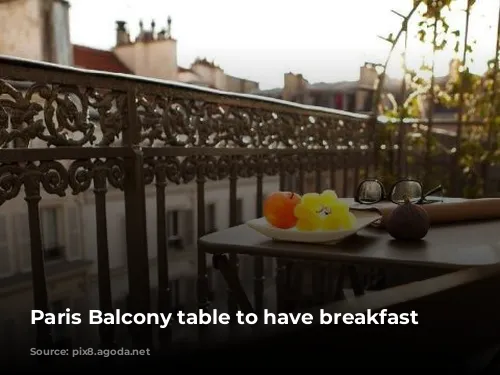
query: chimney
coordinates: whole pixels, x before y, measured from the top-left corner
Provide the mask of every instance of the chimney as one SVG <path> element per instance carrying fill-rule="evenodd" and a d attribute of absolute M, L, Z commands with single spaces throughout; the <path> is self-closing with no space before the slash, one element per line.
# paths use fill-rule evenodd
<path fill-rule="evenodd" d="M 116 21 L 117 28 L 116 31 L 116 46 L 124 45 L 129 43 L 129 38 L 128 34 L 126 30 L 126 22 L 124 21 Z"/>
<path fill-rule="evenodd" d="M 358 85 L 364 88 L 370 89 L 374 89 L 378 79 L 377 64 L 368 62 L 365 62 L 363 66 L 360 67 L 360 73 L 358 83 Z"/>
<path fill-rule="evenodd" d="M 283 98 L 285 100 L 291 100 L 293 101 L 295 97 L 301 96 L 306 94 L 307 88 L 307 80 L 305 80 L 302 74 L 296 74 L 289 72 L 284 75 L 284 79 Z"/>
<path fill-rule="evenodd" d="M 73 58 L 69 22 L 69 13 L 70 3 L 64 0 L 43 1 L 41 11 L 42 20 L 43 50 L 44 60 L 58 64 L 69 65 L 73 65 Z"/>
<path fill-rule="evenodd" d="M 168 16 L 167 20 L 167 24 L 166 35 L 168 39 L 169 37 L 169 40 L 172 36 L 171 30 L 172 18 L 169 16 Z"/>
<path fill-rule="evenodd" d="M 166 38 L 166 31 L 167 30 L 163 29 L 159 31 L 157 35 L 157 40 L 165 40 Z"/>

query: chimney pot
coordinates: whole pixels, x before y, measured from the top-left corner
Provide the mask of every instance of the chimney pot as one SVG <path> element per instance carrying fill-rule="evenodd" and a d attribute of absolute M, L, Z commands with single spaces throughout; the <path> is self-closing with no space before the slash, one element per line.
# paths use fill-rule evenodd
<path fill-rule="evenodd" d="M 129 42 L 129 35 L 126 30 L 126 22 L 124 21 L 116 21 L 117 26 L 116 37 L 116 45 L 118 46 L 126 44 L 130 43 Z"/>
<path fill-rule="evenodd" d="M 125 31 L 126 26 L 126 22 L 124 21 L 116 21 L 117 29 L 117 30 L 121 31 Z"/>
<path fill-rule="evenodd" d="M 172 32 L 172 28 L 171 23 L 172 25 L 172 20 L 170 16 L 169 15 L 167 19 L 167 23 L 166 34 L 167 38 L 171 38 Z"/>

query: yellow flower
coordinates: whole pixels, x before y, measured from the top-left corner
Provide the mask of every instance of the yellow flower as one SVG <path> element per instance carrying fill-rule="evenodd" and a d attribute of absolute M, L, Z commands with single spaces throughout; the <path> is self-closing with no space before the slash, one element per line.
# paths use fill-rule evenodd
<path fill-rule="evenodd" d="M 339 199 L 334 191 L 330 190 L 325 190 L 322 194 L 314 193 L 308 193 L 303 195 L 300 203 L 295 208 L 294 213 L 298 220 L 295 228 L 300 231 L 333 230 L 350 229 L 354 227 L 356 220 L 353 214 L 349 212 L 349 208 L 347 204 Z"/>

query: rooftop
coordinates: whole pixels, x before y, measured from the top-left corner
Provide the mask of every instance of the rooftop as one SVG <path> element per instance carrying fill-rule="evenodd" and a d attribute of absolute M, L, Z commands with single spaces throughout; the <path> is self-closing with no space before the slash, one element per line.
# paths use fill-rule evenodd
<path fill-rule="evenodd" d="M 133 74 L 133 72 L 124 65 L 116 56 L 112 51 L 103 50 L 79 45 L 73 45 L 74 66 L 92 70 L 105 71 L 116 73 Z"/>

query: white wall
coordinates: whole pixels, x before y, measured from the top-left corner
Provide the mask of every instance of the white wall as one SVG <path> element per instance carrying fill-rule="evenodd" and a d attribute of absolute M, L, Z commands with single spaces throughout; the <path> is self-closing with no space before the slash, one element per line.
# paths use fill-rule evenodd
<path fill-rule="evenodd" d="M 200 83 L 202 78 L 195 73 L 191 71 L 179 71 L 177 75 L 177 80 L 184 83 L 189 83 L 193 84 Z"/>
<path fill-rule="evenodd" d="M 44 60 L 42 30 L 43 32 L 43 21 L 41 11 L 41 2 L 38 0 L 19 0 L 4 3 L 0 3 L 0 54 L 10 55 L 23 58 L 38 60 Z"/>
<path fill-rule="evenodd" d="M 116 46 L 113 50 L 119 59 L 135 74 L 141 76 L 169 80 L 177 80 L 177 42 L 173 39 L 167 39 L 163 40 L 157 40 L 149 42 L 143 42 L 139 41 L 132 44 L 128 44 Z"/>
<path fill-rule="evenodd" d="M 17 274 L 31 271 L 31 256 L 27 205 L 24 199 L 24 192 L 22 189 L 19 196 L 12 200 L 6 202 L 0 206 L 0 251 L 0 260 L 3 264 L 0 268 L 0 277 L 8 277 Z M 81 219 L 81 209 L 79 199 L 71 195 L 60 197 L 42 193 L 42 199 L 40 203 L 40 209 L 49 208 L 57 208 L 58 236 L 60 244 L 66 246 L 66 260 L 76 260 L 84 258 L 82 241 L 83 235 Z"/>
<path fill-rule="evenodd" d="M 44 193 L 39 207 L 55 207 L 59 209 L 58 224 L 61 244 L 66 247 L 66 260 L 86 259 L 93 262 L 89 273 L 95 275 L 97 272 L 97 236 L 95 214 L 95 200 L 91 190 L 77 196 L 58 197 Z M 0 208 L 0 246 L 2 257 L 1 278 L 30 271 L 29 255 L 30 251 L 27 207 L 22 190 L 18 197 L 3 204 Z M 118 281 L 114 287 L 117 298 L 127 293 L 126 272 L 126 248 L 124 218 L 125 212 L 123 192 L 110 190 L 107 196 L 107 226 L 110 267 Z M 221 230 L 229 226 L 229 184 L 227 180 L 218 182 L 207 182 L 205 192 L 206 205 L 216 203 L 216 229 Z M 192 183 L 186 185 L 168 186 L 166 194 L 167 210 L 194 210 L 193 223 L 193 245 L 197 237 L 196 229 L 196 184 Z M 148 186 L 146 199 L 147 211 L 148 252 L 152 263 L 152 272 L 156 269 L 157 244 L 156 235 L 156 200 L 154 186 Z M 256 216 L 256 187 L 255 178 L 238 181 L 237 197 L 243 199 L 243 222 Z M 195 272 L 195 264 L 189 269 L 185 262 L 195 260 L 196 252 L 191 252 L 188 258 L 171 254 L 172 277 L 181 277 L 189 270 Z M 268 178 L 264 180 L 264 195 L 268 194 L 278 189 L 278 178 Z M 156 273 L 152 277 L 152 283 L 156 285 Z M 175 267 L 180 268 L 177 273 Z"/>

